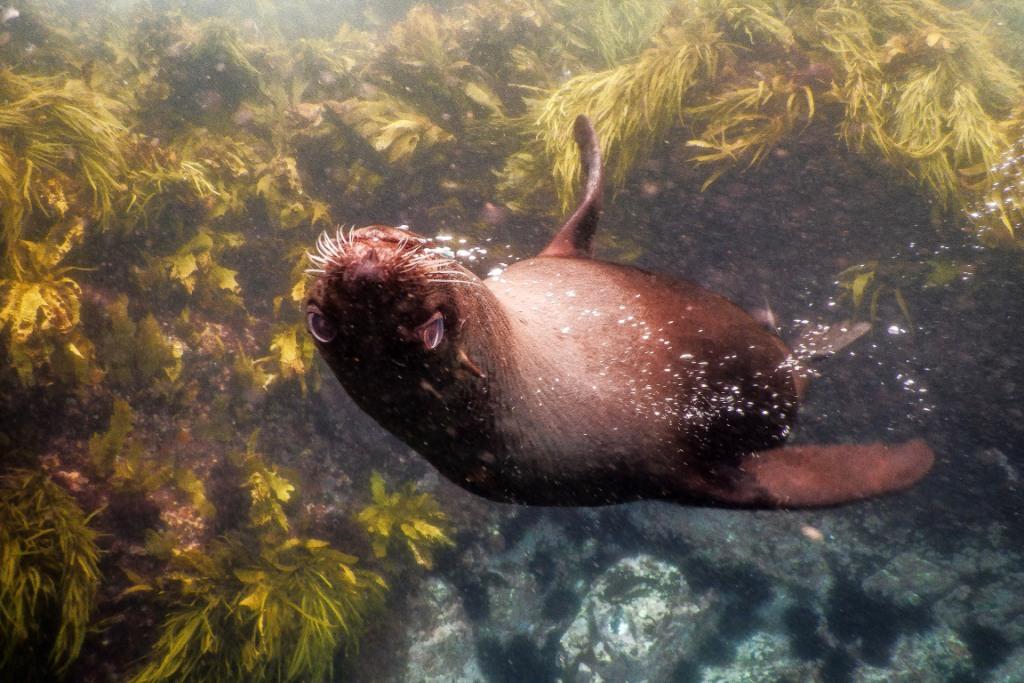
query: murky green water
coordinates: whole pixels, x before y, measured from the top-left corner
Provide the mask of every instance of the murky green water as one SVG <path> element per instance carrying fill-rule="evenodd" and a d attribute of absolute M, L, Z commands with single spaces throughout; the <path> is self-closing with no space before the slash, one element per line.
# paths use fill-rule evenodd
<path fill-rule="evenodd" d="M 1024 5 L 1017 0 L 848 2 L 533 0 L 458 2 L 73 2 L 42 0 L 0 10 L 0 680 L 27 681 L 710 682 L 1024 681 L 1021 361 Z M 434 409 L 397 399 L 374 418 L 359 408 L 396 395 L 395 377 L 421 377 L 391 350 L 411 340 L 431 350 L 460 337 L 451 319 L 365 342 L 392 355 L 349 397 L 308 334 L 307 288 L 318 279 L 317 238 L 342 226 L 399 225 L 424 236 L 449 277 L 476 282 L 539 253 L 580 200 L 582 172 L 571 126 L 579 113 L 593 120 L 607 173 L 596 257 L 691 281 L 733 301 L 790 344 L 812 325 L 868 321 L 872 331 L 816 367 L 790 444 L 927 443 L 937 456 L 932 471 L 909 490 L 835 507 L 806 510 L 732 510 L 649 501 L 602 507 L 519 507 L 474 495 L 491 476 L 514 476 L 515 458 L 441 473 L 385 427 L 435 425 L 500 403 L 494 388 L 482 400 Z M 538 401 L 525 394 L 505 402 L 526 435 L 546 433 Z M 465 385 L 499 387 L 502 373 L 468 359 L 449 374 Z M 549 405 L 600 424 L 594 396 Z M 629 431 L 626 441 L 645 443 L 648 405 L 637 399 Z M 580 381 L 593 365 L 582 370 L 544 381 Z"/>

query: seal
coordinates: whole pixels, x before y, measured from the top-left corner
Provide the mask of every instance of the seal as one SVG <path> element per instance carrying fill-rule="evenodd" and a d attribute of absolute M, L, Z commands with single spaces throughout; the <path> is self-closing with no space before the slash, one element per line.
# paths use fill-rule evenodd
<path fill-rule="evenodd" d="M 307 327 L 324 359 L 359 407 L 428 460 L 451 482 L 491 500 L 525 504 L 595 506 L 641 499 L 664 499 L 684 504 L 754 508 L 829 506 L 907 488 L 928 472 L 935 457 L 926 443 L 783 446 L 794 422 L 806 375 L 797 356 L 783 341 L 734 304 L 692 283 L 592 258 L 592 240 L 602 209 L 602 167 L 596 136 L 587 118 L 579 117 L 574 128 L 587 180 L 582 201 L 539 256 L 516 263 L 499 275 L 483 280 L 441 253 L 429 239 L 403 229 L 378 225 L 320 235 L 306 302 Z"/>

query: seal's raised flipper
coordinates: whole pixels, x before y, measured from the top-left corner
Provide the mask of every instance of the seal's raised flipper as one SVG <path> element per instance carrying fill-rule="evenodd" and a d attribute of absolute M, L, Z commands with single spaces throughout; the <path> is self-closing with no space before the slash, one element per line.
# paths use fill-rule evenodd
<path fill-rule="evenodd" d="M 929 471 L 934 461 L 934 453 L 922 439 L 916 439 L 902 444 L 822 445 L 799 445 L 783 447 L 748 455 L 742 461 L 739 467 L 740 474 L 734 488 L 722 496 L 723 502 L 743 507 L 797 508 L 831 506 L 909 488 Z"/>
<path fill-rule="evenodd" d="M 846 321 L 829 325 L 813 325 L 803 330 L 793 347 L 793 356 L 802 362 L 818 360 L 831 356 L 845 348 L 871 330 L 871 324 L 867 322 L 857 322 Z"/>
<path fill-rule="evenodd" d="M 602 211 L 603 170 L 599 146 L 596 134 L 588 117 L 581 115 L 576 118 L 574 126 L 574 135 L 579 148 L 585 177 L 584 197 L 574 212 L 561 227 L 556 235 L 538 256 L 588 258 L 592 255 L 592 239 Z"/>
<path fill-rule="evenodd" d="M 793 346 L 793 349 L 783 364 L 792 370 L 798 397 L 801 401 L 806 393 L 809 381 L 818 375 L 814 364 L 837 353 L 851 344 L 871 330 L 871 323 L 845 321 L 831 325 L 817 324 L 805 328 Z"/>

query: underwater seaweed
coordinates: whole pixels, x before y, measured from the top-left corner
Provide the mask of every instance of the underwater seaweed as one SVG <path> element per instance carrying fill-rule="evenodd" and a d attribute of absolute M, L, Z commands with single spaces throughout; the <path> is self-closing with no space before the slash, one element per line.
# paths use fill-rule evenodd
<path fill-rule="evenodd" d="M 378 575 L 353 566 L 357 559 L 330 548 L 326 542 L 313 539 L 290 538 L 278 544 L 253 544 L 240 536 L 228 536 L 203 549 L 178 551 L 172 561 L 170 571 L 154 586 L 138 582 L 130 591 L 156 590 L 172 607 L 149 661 L 129 679 L 135 683 L 150 683 L 160 681 L 330 681 L 336 649 L 343 645 L 353 649 L 367 617 L 379 604 L 386 585 Z"/>
<path fill-rule="evenodd" d="M 416 112 L 395 98 L 387 95 L 374 100 L 356 98 L 338 103 L 328 103 L 328 111 L 342 124 L 351 128 L 390 163 L 402 165 L 408 163 L 416 152 L 454 139 L 452 135 L 424 116 Z"/>
<path fill-rule="evenodd" d="M 923 289 L 944 287 L 959 279 L 968 279 L 974 270 L 971 265 L 946 258 L 935 257 L 927 260 L 905 260 L 891 259 L 887 261 L 871 260 L 846 269 L 836 276 L 840 291 L 838 302 L 848 301 L 853 315 L 874 322 L 878 321 L 880 305 L 887 296 L 891 296 L 907 326 L 913 328 L 913 319 L 906 293 Z"/>
<path fill-rule="evenodd" d="M 14 278 L 0 278 L 0 332 L 6 333 L 10 361 L 23 387 L 35 384 L 41 371 L 47 367 L 60 379 L 84 381 L 91 377 L 92 346 L 78 328 L 80 320 L 81 290 L 78 283 L 68 275 L 75 267 L 61 265 L 68 253 L 83 239 L 85 223 L 84 219 L 69 219 L 54 225 L 41 241 L 19 240 L 12 254 L 13 262 L 19 263 Z"/>
<path fill-rule="evenodd" d="M 591 117 L 606 155 L 609 174 L 614 183 L 621 183 L 632 164 L 669 128 L 683 119 L 685 104 L 684 98 L 692 87 L 715 77 L 723 51 L 728 52 L 730 47 L 721 43 L 714 23 L 699 17 L 700 21 L 689 19 L 658 34 L 652 46 L 633 60 L 608 70 L 577 76 L 535 104 L 533 128 L 538 131 L 544 156 L 552 160 L 556 186 L 563 210 L 568 207 L 572 190 L 579 181 L 580 165 L 576 145 L 564 132 L 570 128 L 565 124 L 584 112 Z"/>
<path fill-rule="evenodd" d="M 291 538 L 277 545 L 260 544 L 257 548 L 240 538 L 231 537 L 213 542 L 208 549 L 179 552 L 174 559 L 173 568 L 156 590 L 173 605 L 149 661 L 129 679 L 135 683 L 163 681 L 326 681 L 331 676 L 335 651 L 343 644 L 353 648 L 369 613 L 376 607 L 386 586 L 378 575 L 353 567 L 355 558 L 330 548 L 323 540 Z M 148 584 L 136 584 L 132 592 L 151 589 Z"/>
<path fill-rule="evenodd" d="M 242 246 L 246 240 L 242 234 L 201 227 L 193 237 L 177 248 L 175 252 L 165 256 L 150 256 L 145 267 L 136 271 L 142 286 L 172 284 L 185 292 L 191 300 L 197 302 L 206 309 L 237 309 L 244 308 L 240 285 L 237 280 L 238 271 L 225 267 L 220 261 L 221 255 L 227 251 Z"/>
<path fill-rule="evenodd" d="M 177 489 L 201 517 L 211 517 L 215 511 L 207 496 L 204 482 L 188 467 L 162 458 L 146 449 L 145 444 L 132 434 L 135 426 L 135 415 L 129 404 L 122 399 L 115 399 L 107 430 L 91 436 L 88 443 L 89 462 L 96 477 L 109 490 L 110 508 L 115 514 L 126 506 L 138 511 L 140 507 L 156 508 L 154 503 L 144 503 L 145 499 L 167 490 Z M 139 520 L 103 517 L 115 525 L 132 526 L 145 520 L 136 512 Z"/>
<path fill-rule="evenodd" d="M 303 322 L 278 327 L 273 334 L 270 344 L 270 357 L 278 370 L 278 376 L 284 379 L 297 378 L 304 395 L 307 389 L 307 377 L 311 372 L 314 366 L 315 346 L 307 333 Z"/>
<path fill-rule="evenodd" d="M 43 473 L 27 470 L 11 470 L 0 475 L 0 583 L 0 674 L 6 680 L 35 680 L 49 668 L 61 675 L 78 656 L 87 632 L 101 577 L 98 564 L 100 552 L 96 544 L 97 533 L 90 525 L 91 515 L 86 515 L 69 495 Z"/>
<path fill-rule="evenodd" d="M 436 498 L 427 493 L 417 493 L 414 484 L 407 484 L 397 492 L 390 493 L 386 491 L 384 479 L 378 472 L 373 472 L 370 481 L 372 502 L 358 514 L 357 518 L 371 537 L 374 554 L 379 560 L 387 557 L 388 550 L 396 545 L 407 549 L 418 566 L 430 569 L 433 565 L 433 550 L 438 547 L 454 545 L 447 532 L 447 516 L 441 511 Z"/>
<path fill-rule="evenodd" d="M 183 370 L 184 345 L 180 341 L 169 339 L 151 312 L 135 322 L 128 313 L 129 301 L 127 296 L 121 295 L 105 307 L 109 320 L 109 329 L 97 339 L 98 353 L 105 371 L 105 378 L 121 388 L 142 390 L 164 379 L 172 384 L 178 380 Z"/>
<path fill-rule="evenodd" d="M 672 127 L 681 126 L 691 133 L 690 145 L 703 149 L 692 160 L 718 164 L 708 183 L 739 163 L 755 164 L 781 141 L 800 132 L 816 111 L 854 151 L 878 155 L 883 161 L 906 171 L 946 208 L 963 208 L 993 181 L 991 170 L 1010 146 L 1011 111 L 1024 92 L 1019 72 L 998 57 L 984 28 L 968 14 L 929 0 L 891 0 L 884 2 L 767 3 L 760 0 L 697 0 L 679 5 L 668 17 L 648 49 L 619 66 L 577 76 L 533 103 L 526 124 L 538 132 L 539 144 L 526 149 L 535 155 L 542 150 L 552 162 L 556 188 L 565 210 L 580 176 L 575 147 L 565 132 L 576 115 L 587 112 L 594 120 L 613 180 L 620 184 L 629 170 Z"/>
<path fill-rule="evenodd" d="M 257 431 L 248 440 L 246 451 L 237 458 L 247 475 L 244 485 L 250 495 L 249 522 L 245 528 L 236 529 L 202 547 L 181 548 L 172 540 L 156 540 L 150 547 L 167 558 L 168 570 L 150 582 L 136 575 L 127 593 L 154 593 L 169 611 L 150 657 L 130 679 L 134 683 L 154 683 L 160 681 L 331 681 L 337 649 L 354 650 L 371 614 L 381 607 L 387 584 L 379 574 L 355 566 L 358 558 L 331 548 L 327 541 L 291 535 L 291 525 L 283 505 L 290 500 L 295 486 L 256 451 Z"/>
<path fill-rule="evenodd" d="M 68 211 L 67 204 L 72 204 L 84 216 L 104 220 L 111 217 L 116 195 L 123 187 L 121 180 L 126 167 L 121 147 L 127 130 L 118 115 L 119 104 L 91 90 L 80 80 L 29 76 L 0 69 L 0 190 L 3 250 L 2 273 L 17 279 L 23 267 L 15 252 L 24 231 L 25 218 L 34 210 L 49 214 L 45 197 L 53 190 L 55 181 L 65 198 L 61 215 Z"/>

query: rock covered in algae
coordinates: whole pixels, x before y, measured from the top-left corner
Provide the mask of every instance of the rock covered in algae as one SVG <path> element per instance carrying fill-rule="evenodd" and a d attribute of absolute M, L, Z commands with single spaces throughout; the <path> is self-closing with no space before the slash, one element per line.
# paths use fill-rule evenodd
<path fill-rule="evenodd" d="M 932 601 L 944 595 L 957 583 L 958 577 L 955 568 L 936 564 L 914 552 L 904 552 L 894 558 L 884 567 L 864 580 L 863 585 L 865 592 L 903 606 L 915 606 Z"/>
<path fill-rule="evenodd" d="M 676 662 L 698 648 L 704 637 L 705 627 L 713 622 L 713 596 L 693 591 L 678 568 L 649 555 L 639 555 L 621 560 L 599 576 L 586 596 L 574 620 L 560 640 L 558 657 L 563 683 L 592 683 L 628 680 L 637 683 L 668 681 Z"/>
<path fill-rule="evenodd" d="M 918 681 L 953 681 L 970 673 L 972 669 L 971 651 L 956 632 L 944 625 L 926 632 L 900 636 L 893 650 L 891 659 L 887 666 L 878 667 L 862 663 L 852 675 L 853 683 L 914 683 Z"/>
<path fill-rule="evenodd" d="M 447 582 L 433 577 L 424 583 L 416 600 L 415 613 L 417 617 L 409 632 L 412 643 L 408 651 L 406 667 L 402 680 L 426 683 L 483 683 L 487 680 L 481 670 L 476 655 L 475 648 L 466 646 L 472 642 L 473 632 L 458 594 Z"/>
<path fill-rule="evenodd" d="M 801 661 L 793 656 L 790 640 L 783 634 L 768 632 L 757 632 L 737 645 L 734 659 L 726 664 L 705 667 L 702 672 L 702 683 L 763 683 L 816 681 L 816 665 L 811 662 Z"/>
<path fill-rule="evenodd" d="M 991 673 L 990 680 L 1001 682 L 1005 681 L 1007 682 L 1024 680 L 1024 648 L 1018 650 Z"/>

